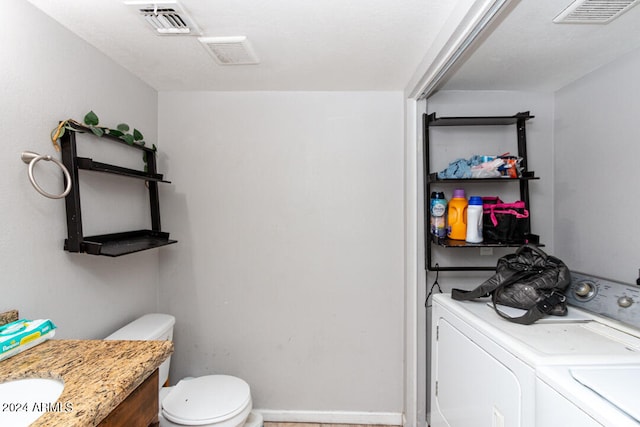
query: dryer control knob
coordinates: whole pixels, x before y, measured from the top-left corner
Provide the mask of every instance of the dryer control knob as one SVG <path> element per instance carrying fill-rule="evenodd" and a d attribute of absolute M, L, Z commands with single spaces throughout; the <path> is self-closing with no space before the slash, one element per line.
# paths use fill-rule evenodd
<path fill-rule="evenodd" d="M 631 306 L 633 303 L 634 302 L 632 298 L 627 296 L 622 296 L 618 298 L 618 305 L 623 308 L 627 308 Z"/>
<path fill-rule="evenodd" d="M 574 290 L 575 294 L 579 297 L 586 298 L 592 296 L 595 291 L 594 286 L 592 283 L 585 281 L 578 283 Z"/>

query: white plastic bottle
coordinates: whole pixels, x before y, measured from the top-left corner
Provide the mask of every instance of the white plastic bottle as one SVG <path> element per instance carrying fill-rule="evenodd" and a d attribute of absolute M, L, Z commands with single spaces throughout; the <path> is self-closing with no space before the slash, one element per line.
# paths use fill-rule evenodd
<path fill-rule="evenodd" d="M 483 241 L 483 202 L 481 197 L 477 196 L 472 196 L 469 200 L 467 210 L 467 217 L 466 242 L 473 243 L 479 243 Z"/>

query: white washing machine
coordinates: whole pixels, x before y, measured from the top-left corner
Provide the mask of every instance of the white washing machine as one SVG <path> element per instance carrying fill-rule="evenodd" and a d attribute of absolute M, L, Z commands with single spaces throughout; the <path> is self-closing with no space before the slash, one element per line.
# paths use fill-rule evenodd
<path fill-rule="evenodd" d="M 497 315 L 487 301 L 453 301 L 448 293 L 433 296 L 430 390 L 431 408 L 429 419 L 431 427 L 613 427 L 640 426 L 640 406 L 634 392 L 640 385 L 640 287 L 598 278 L 578 273 L 572 273 L 572 284 L 566 296 L 570 304 L 568 316 L 563 317 L 549 316 L 532 325 L 521 325 L 510 322 Z M 513 316 L 517 310 L 502 308 Z"/>

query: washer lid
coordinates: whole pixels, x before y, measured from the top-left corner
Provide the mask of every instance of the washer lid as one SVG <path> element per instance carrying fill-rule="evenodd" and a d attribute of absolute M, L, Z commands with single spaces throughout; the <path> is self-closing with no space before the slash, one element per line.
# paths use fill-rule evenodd
<path fill-rule="evenodd" d="M 244 381 L 236 377 L 225 375 L 209 375 L 193 379 L 180 381 L 167 396 L 163 399 L 162 404 L 163 415 L 170 421 L 181 424 L 199 425 L 220 422 L 233 417 L 243 411 L 251 401 L 249 385 Z"/>
<path fill-rule="evenodd" d="M 627 414 L 640 423 L 640 408 L 638 408 L 636 390 L 637 385 L 640 381 L 640 366 L 613 366 L 574 368 L 571 369 L 571 373 L 574 379 L 595 392 Z"/>

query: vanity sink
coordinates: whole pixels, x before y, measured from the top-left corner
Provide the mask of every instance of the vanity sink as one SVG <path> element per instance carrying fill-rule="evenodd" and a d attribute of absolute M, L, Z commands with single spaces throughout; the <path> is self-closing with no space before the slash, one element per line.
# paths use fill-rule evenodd
<path fill-rule="evenodd" d="M 173 353 L 173 343 L 169 341 L 124 341 L 52 339 L 0 362 L 0 427 L 18 427 L 22 426 L 39 427 L 78 427 L 97 426 L 130 427 L 134 425 L 151 425 L 158 417 L 158 367 Z M 136 424 L 131 421 L 131 416 L 141 419 L 141 415 L 150 418 Z"/>
<path fill-rule="evenodd" d="M 0 426 L 16 426 L 14 427 L 28 426 L 46 412 L 50 411 L 63 412 L 66 410 L 64 403 L 55 403 L 65 387 L 63 381 L 57 379 L 43 378 L 24 378 L 0 383 Z"/>

